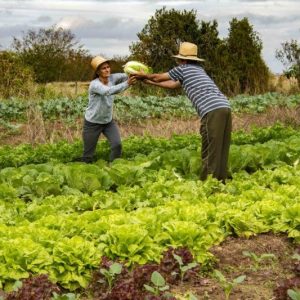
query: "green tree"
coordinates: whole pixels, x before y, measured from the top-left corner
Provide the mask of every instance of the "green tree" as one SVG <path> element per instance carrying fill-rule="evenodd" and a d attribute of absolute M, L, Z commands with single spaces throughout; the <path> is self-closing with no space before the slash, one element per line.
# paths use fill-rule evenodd
<path fill-rule="evenodd" d="M 29 30 L 21 39 L 13 38 L 12 48 L 17 52 L 24 63 L 32 68 L 35 74 L 37 82 L 46 83 L 44 82 L 58 81 L 62 80 L 68 72 L 68 67 L 74 56 L 81 56 L 83 57 L 87 55 L 87 51 L 83 49 L 83 45 L 78 45 L 78 41 L 75 40 L 75 35 L 70 32 L 72 31 L 59 28 L 52 27 L 47 29 Z"/>
<path fill-rule="evenodd" d="M 88 81 L 92 79 L 93 71 L 90 64 L 92 58 L 91 56 L 76 50 L 70 50 L 68 54 L 68 57 L 65 62 L 65 69 L 61 76 L 60 80 L 63 81 Z"/>
<path fill-rule="evenodd" d="M 196 10 L 186 11 L 187 10 L 179 11 L 174 9 L 168 10 L 164 7 L 162 9 L 156 10 L 155 15 L 151 17 L 141 32 L 137 34 L 139 41 L 131 44 L 130 49 L 132 59 L 136 59 L 141 61 L 152 67 L 155 72 L 165 71 L 174 66 L 174 60 L 171 56 L 178 53 L 180 43 L 184 41 L 192 42 L 198 44 L 200 34 L 198 21 L 196 19 Z"/>
<path fill-rule="evenodd" d="M 235 74 L 229 58 L 229 53 L 227 45 L 225 41 L 219 38 L 218 25 L 217 21 L 216 20 L 209 22 L 201 21 L 200 26 L 200 32 L 198 45 L 199 53 L 200 57 L 204 58 L 205 62 L 203 63 L 205 70 L 208 74 L 216 83 L 221 90 L 227 95 L 231 95 L 235 94 L 236 89 L 238 81 L 238 76 Z"/>
<path fill-rule="evenodd" d="M 33 87 L 34 80 L 34 76 L 33 72 L 29 67 L 24 65 L 16 53 L 6 51 L 2 51 L 0 54 L 0 96 L 4 98 L 8 98 L 13 96 L 18 97 L 24 97 L 29 96 Z"/>
<path fill-rule="evenodd" d="M 269 71 L 261 55 L 262 47 L 262 42 L 257 33 L 253 30 L 253 26 L 249 22 L 247 18 L 240 20 L 233 18 L 230 23 L 229 34 L 227 41 L 228 52 L 231 65 L 233 69 L 233 74 L 239 78 L 239 91 L 235 92 L 244 93 L 261 93 L 266 91 L 268 87 Z"/>
<path fill-rule="evenodd" d="M 281 44 L 282 48 L 281 50 L 276 49 L 276 58 L 281 61 L 284 65 L 286 69 L 285 74 L 288 78 L 293 76 L 297 79 L 299 87 L 300 87 L 300 44 L 299 46 L 297 40 L 291 40 L 291 42 L 286 42 Z"/>

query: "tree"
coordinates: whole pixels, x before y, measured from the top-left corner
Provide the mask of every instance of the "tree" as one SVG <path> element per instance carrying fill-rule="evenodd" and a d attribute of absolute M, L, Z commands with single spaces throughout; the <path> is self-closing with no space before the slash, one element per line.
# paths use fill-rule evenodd
<path fill-rule="evenodd" d="M 280 44 L 282 45 L 282 49 L 280 50 L 276 50 L 276 58 L 281 61 L 284 65 L 286 69 L 285 74 L 288 78 L 293 76 L 297 79 L 299 87 L 300 87 L 300 46 L 296 40 L 291 40 L 291 42 L 287 42 Z"/>
<path fill-rule="evenodd" d="M 13 96 L 18 97 L 24 97 L 30 95 L 31 90 L 33 86 L 34 80 L 34 76 L 33 72 L 29 67 L 24 65 L 20 59 L 15 53 L 6 51 L 2 51 L 0 54 L 0 96 L 4 98 L 8 98 Z"/>
<path fill-rule="evenodd" d="M 199 29 L 199 25 L 196 19 L 196 11 L 185 11 L 187 10 L 179 11 L 174 9 L 168 10 L 164 7 L 161 9 L 156 11 L 154 16 L 150 18 L 148 22 L 139 34 L 137 34 L 139 41 L 131 44 L 130 49 L 132 59 L 136 59 L 142 61 L 153 68 L 155 72 L 165 71 L 174 66 L 174 60 L 171 56 L 178 53 L 180 43 L 184 41 L 192 42 L 198 44 L 200 32 Z"/>
<path fill-rule="evenodd" d="M 93 71 L 90 64 L 92 57 L 89 55 L 84 54 L 80 51 L 74 50 L 70 50 L 67 58 L 65 64 L 65 69 L 61 76 L 60 80 L 63 81 L 87 81 L 91 80 L 93 73 Z"/>
<path fill-rule="evenodd" d="M 204 58 L 205 62 L 203 63 L 205 70 L 208 74 L 216 83 L 222 92 L 228 95 L 235 94 L 238 78 L 234 73 L 229 58 L 229 53 L 227 45 L 225 41 L 219 38 L 218 25 L 217 21 L 213 20 L 212 22 L 201 21 L 199 30 L 200 30 L 199 40 L 198 45 L 199 53 L 200 57 Z"/>
<path fill-rule="evenodd" d="M 61 28 L 56 29 L 55 26 L 47 29 L 39 29 L 38 31 L 30 30 L 25 34 L 22 39 L 13 38 L 12 48 L 17 52 L 24 63 L 32 68 L 36 76 L 36 81 L 42 83 L 54 81 L 59 81 L 63 78 L 69 64 L 69 61 L 73 59 L 74 56 L 87 56 L 87 51 L 82 49 L 83 46 L 78 44 L 70 30 L 65 30 Z"/>
<path fill-rule="evenodd" d="M 269 71 L 261 56 L 262 46 L 262 42 L 257 33 L 253 30 L 253 26 L 249 24 L 247 17 L 240 20 L 233 18 L 230 23 L 229 34 L 227 41 L 228 53 L 230 57 L 230 64 L 233 68 L 233 71 L 239 79 L 239 93 L 261 93 L 266 91 L 268 87 Z"/>

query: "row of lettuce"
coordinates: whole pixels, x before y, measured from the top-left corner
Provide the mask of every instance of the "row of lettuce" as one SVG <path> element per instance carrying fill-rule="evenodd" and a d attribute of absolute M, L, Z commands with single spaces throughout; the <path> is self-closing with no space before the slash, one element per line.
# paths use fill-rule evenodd
<path fill-rule="evenodd" d="M 80 160 L 82 153 L 83 147 L 81 139 L 72 143 L 65 141 L 61 141 L 57 143 L 48 143 L 36 145 L 26 144 L 22 144 L 18 146 L 0 146 L 0 169 L 8 167 L 17 167 L 29 164 L 39 164 L 49 162 L 57 162 L 66 163 Z M 264 128 L 253 127 L 250 133 L 243 131 L 237 131 L 232 134 L 232 157 L 236 156 L 234 149 L 238 146 L 244 145 L 247 152 L 245 154 L 249 157 L 245 162 L 256 153 L 248 153 L 251 149 L 261 148 L 260 152 L 264 151 L 266 156 L 271 155 L 278 155 L 273 151 L 269 151 L 269 147 L 276 147 L 281 144 L 286 153 L 283 159 L 289 161 L 288 157 L 291 155 L 291 160 L 293 160 L 293 155 L 288 153 L 297 151 L 297 142 L 300 132 L 297 128 L 288 127 L 278 123 L 272 126 Z M 185 153 L 188 151 L 199 151 L 201 142 L 201 137 L 197 134 L 192 134 L 188 135 L 175 135 L 169 139 L 149 136 L 132 136 L 123 140 L 122 144 L 123 150 L 122 157 L 126 160 L 131 160 L 135 158 L 143 156 L 152 157 L 157 157 L 166 152 L 172 152 L 180 150 Z M 95 160 L 108 160 L 109 156 L 109 147 L 106 140 L 101 140 L 96 150 Z M 289 139 L 294 142 L 290 146 L 285 140 Z"/>
<path fill-rule="evenodd" d="M 171 97 L 164 97 L 162 98 L 154 96 L 142 97 L 116 96 L 115 103 L 115 118 L 119 121 L 135 121 L 142 120 L 146 118 L 162 118 L 175 117 L 186 118 L 196 116 L 195 110 L 186 96 Z M 61 118 L 71 122 L 76 118 L 81 118 L 87 105 L 88 100 L 87 96 L 80 96 L 75 99 L 61 98 L 39 101 L 27 101 L 15 99 L 3 100 L 0 101 L 0 119 L 7 121 L 17 121 L 21 122 L 30 119 L 30 116 L 39 114 L 45 119 L 51 120 Z M 267 93 L 267 94 L 251 96 L 247 95 L 240 95 L 230 99 L 233 111 L 237 113 L 258 113 L 266 111 L 269 107 L 281 107 L 294 108 L 300 104 L 300 94 L 290 95 L 284 95 L 277 93 Z"/>
<path fill-rule="evenodd" d="M 0 194 L 5 195 L 7 189 L 9 194 L 29 200 L 39 197 L 43 197 L 51 195 L 64 195 L 85 193 L 91 195 L 96 191 L 101 190 L 111 190 L 123 186 L 142 186 L 147 183 L 154 183 L 159 175 L 168 176 L 164 173 L 173 172 L 178 178 L 198 180 L 201 170 L 200 149 L 191 149 L 188 147 L 179 150 L 154 151 L 147 155 L 137 155 L 133 160 L 119 159 L 109 166 L 105 160 L 100 160 L 93 164 L 85 164 L 77 162 L 65 163 L 50 162 L 41 164 L 34 164 L 24 165 L 20 167 L 11 167 L 5 168 L 0 171 L 0 177 L 1 189 Z M 253 173 L 261 169 L 272 169 L 284 165 L 295 165 L 299 164 L 300 152 L 300 135 L 287 138 L 283 141 L 269 141 L 263 144 L 249 145 L 232 145 L 231 148 L 229 162 L 229 171 L 231 175 L 238 172 L 245 171 L 249 173 Z"/>
<path fill-rule="evenodd" d="M 177 136 L 172 139 L 138 138 L 131 139 L 125 149 L 128 156 L 109 165 L 103 159 L 89 166 L 78 162 L 63 162 L 49 156 L 47 162 L 4 168 L 0 171 L 0 287 L 9 290 L 17 279 L 27 278 L 31 274 L 49 273 L 51 280 L 70 290 L 87 287 L 92 271 L 97 268 L 102 256 L 125 261 L 131 266 L 159 260 L 162 253 L 168 247 L 187 246 L 201 264 L 210 264 L 214 258 L 209 251 L 212 246 L 218 244 L 230 235 L 249 237 L 264 232 L 285 233 L 296 242 L 300 244 L 300 135 L 295 130 L 277 125 L 271 128 L 255 130 L 252 134 L 240 133 L 235 136 L 231 151 L 230 164 L 232 179 L 225 185 L 211 178 L 204 182 L 197 180 L 200 169 L 199 139 L 192 136 Z M 20 150 L 11 148 L 12 152 Z"/>

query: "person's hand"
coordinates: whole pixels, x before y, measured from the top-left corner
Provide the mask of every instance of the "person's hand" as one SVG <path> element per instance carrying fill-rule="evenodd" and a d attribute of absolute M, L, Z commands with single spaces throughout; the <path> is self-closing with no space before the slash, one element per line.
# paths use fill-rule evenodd
<path fill-rule="evenodd" d="M 144 71 L 138 71 L 133 75 L 137 76 L 135 77 L 140 80 L 141 79 L 145 79 L 147 75 Z"/>
<path fill-rule="evenodd" d="M 146 84 L 151 84 L 154 82 L 148 79 L 143 79 L 142 82 Z"/>
<path fill-rule="evenodd" d="M 129 76 L 127 81 L 128 85 L 134 85 L 137 81 L 137 79 L 135 75 L 129 75 Z"/>

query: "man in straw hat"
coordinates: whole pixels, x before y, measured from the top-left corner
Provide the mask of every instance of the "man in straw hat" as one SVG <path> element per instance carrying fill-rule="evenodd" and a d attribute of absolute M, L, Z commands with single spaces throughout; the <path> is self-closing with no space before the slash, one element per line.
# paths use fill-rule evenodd
<path fill-rule="evenodd" d="M 110 60 L 100 56 L 97 56 L 92 59 L 91 64 L 94 71 L 94 75 L 89 87 L 89 102 L 85 114 L 83 130 L 83 139 L 84 147 L 82 161 L 89 163 L 93 161 L 94 154 L 100 134 L 103 133 L 109 141 L 111 149 L 110 157 L 110 161 L 120 157 L 122 149 L 119 129 L 112 117 L 113 113 L 114 94 L 120 93 L 125 90 L 131 85 L 135 83 L 136 79 L 133 75 L 129 77 L 124 73 L 119 73 L 111 74 Z"/>
<path fill-rule="evenodd" d="M 178 55 L 174 55 L 177 61 L 178 65 L 166 73 L 152 74 L 146 74 L 140 73 L 136 74 L 139 79 L 143 79 L 145 83 L 154 85 L 165 88 L 173 89 L 182 86 L 188 97 L 191 101 L 201 119 L 200 133 L 202 137 L 202 149 L 201 153 L 202 159 L 202 171 L 200 177 L 201 180 L 205 180 L 209 174 L 223 182 L 228 177 L 227 168 L 231 136 L 232 125 L 230 104 L 228 100 L 220 91 L 216 85 L 199 64 L 205 59 L 197 57 L 198 53 L 197 45 L 187 42 L 183 42 L 180 46 Z"/>

